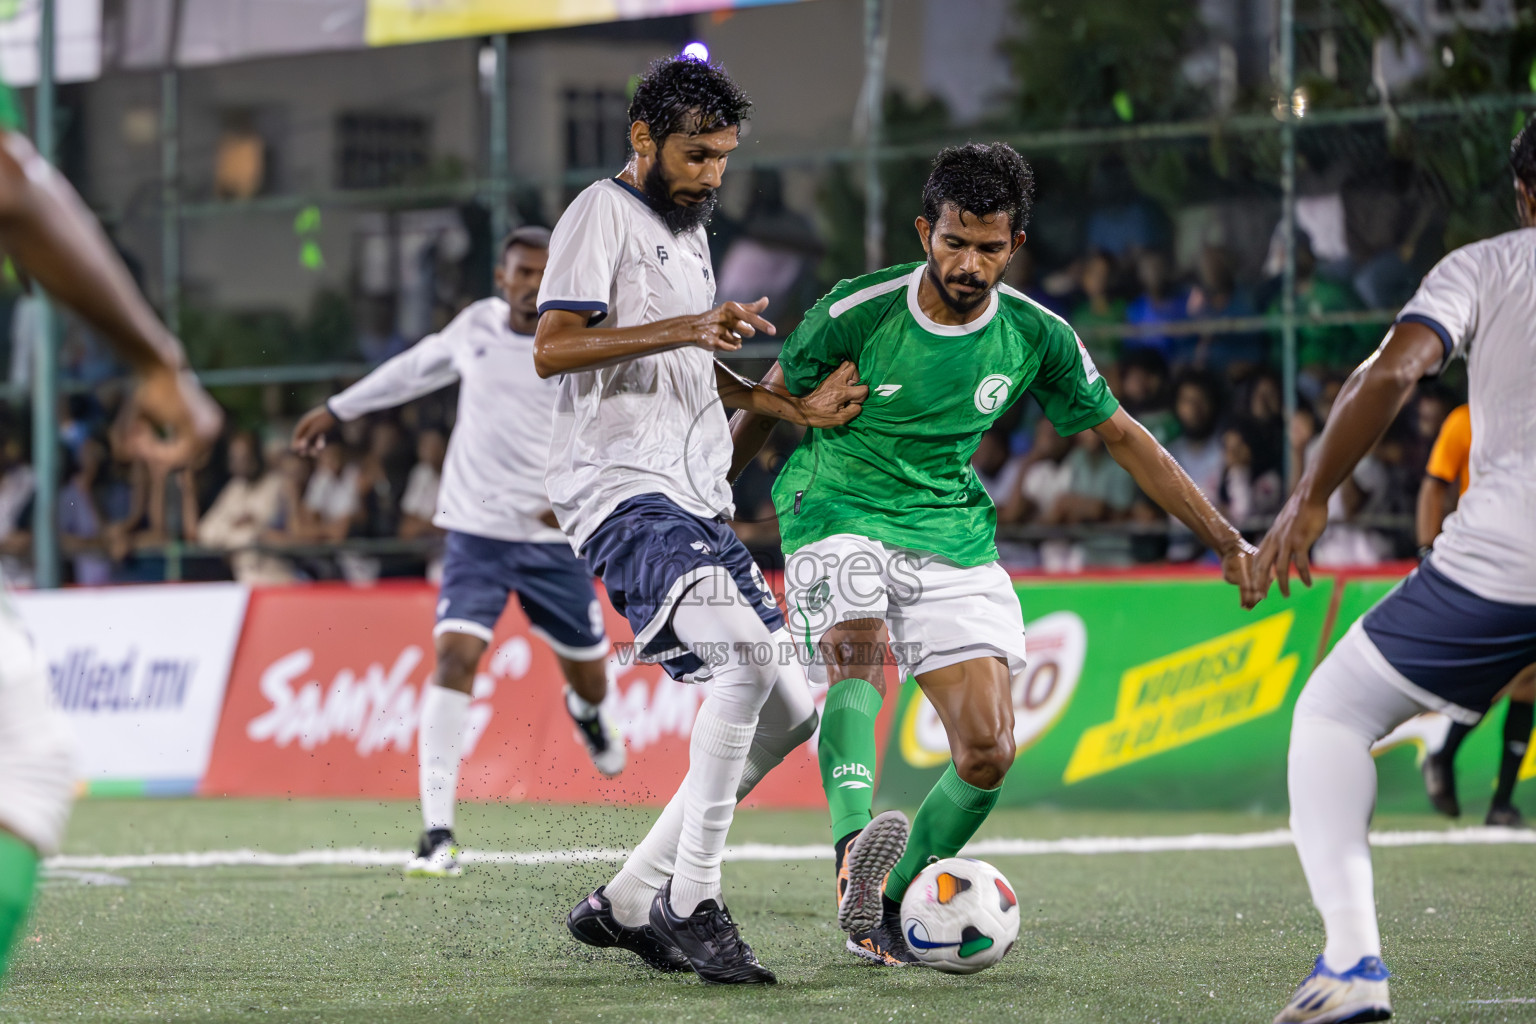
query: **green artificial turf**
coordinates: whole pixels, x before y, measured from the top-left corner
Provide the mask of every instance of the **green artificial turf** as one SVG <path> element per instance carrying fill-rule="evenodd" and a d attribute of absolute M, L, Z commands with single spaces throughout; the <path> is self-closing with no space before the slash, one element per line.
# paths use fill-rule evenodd
<path fill-rule="evenodd" d="M 459 881 L 405 880 L 394 869 L 356 867 L 119 869 L 46 882 L 0 1001 L 0 1021 L 538 1022 L 866 1021 L 1269 1021 L 1321 949 L 1321 931 L 1291 849 L 1253 851 L 1003 857 L 994 860 L 1018 890 L 1024 919 L 1021 940 L 1001 966 L 970 978 L 867 966 L 845 954 L 833 917 L 829 861 L 735 862 L 725 868 L 728 901 L 747 938 L 781 979 L 777 987 L 746 990 L 705 987 L 690 977 L 657 976 L 622 954 L 589 950 L 568 938 L 562 917 L 571 904 L 612 873 L 613 865 L 472 866 Z M 1378 894 L 1398 1020 L 1455 1022 L 1536 1021 L 1536 848 L 1434 846 L 1377 850 Z M 76 807 L 67 854 L 129 854 L 250 848 L 276 852 L 352 847 L 402 849 L 415 837 L 414 804 L 334 801 L 90 800 Z M 641 835 L 653 811 L 482 805 L 462 808 L 459 833 L 465 845 L 491 851 L 629 846 Z M 1283 826 L 1279 818 L 1224 814 L 1069 813 L 1007 810 L 989 820 L 983 836 L 1034 838 L 1259 831 Z M 822 814 L 756 811 L 739 815 L 732 842 L 823 843 L 827 827 Z M 1429 818 L 1378 820 L 1385 829 L 1444 827 Z"/>

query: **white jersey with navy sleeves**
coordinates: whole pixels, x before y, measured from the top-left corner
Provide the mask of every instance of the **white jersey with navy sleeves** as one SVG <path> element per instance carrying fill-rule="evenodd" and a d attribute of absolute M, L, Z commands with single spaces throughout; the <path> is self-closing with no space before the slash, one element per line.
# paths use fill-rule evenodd
<path fill-rule="evenodd" d="M 1444 576 L 1487 600 L 1518 604 L 1536 604 L 1536 545 L 1532 541 L 1536 520 L 1536 228 L 1507 233 L 1454 250 L 1430 271 L 1397 320 L 1430 326 L 1446 347 L 1445 365 L 1458 356 L 1467 359 L 1472 433 L 1470 460 L 1472 482 L 1436 540 L 1429 560 Z"/>
<path fill-rule="evenodd" d="M 549 496 L 563 529 L 578 554 L 594 529 L 625 499 L 648 493 L 662 494 L 689 513 L 708 518 L 731 515 L 735 511 L 727 482 L 731 453 L 727 417 L 716 390 L 714 358 L 708 350 L 690 346 L 640 357 L 613 366 L 561 374 L 547 480 Z M 538 309 L 580 311 L 604 327 L 625 328 L 707 311 L 713 306 L 715 285 L 705 232 L 702 227 L 676 236 L 635 188 L 615 179 L 603 179 L 579 194 L 554 227 Z"/>
<path fill-rule="evenodd" d="M 539 518 L 551 509 L 544 482 L 557 382 L 539 378 L 533 366 L 532 337 L 511 330 L 509 305 L 498 297 L 472 303 L 439 333 L 428 336 L 328 401 L 327 405 L 337 418 L 346 422 L 378 410 L 394 407 L 460 381 L 457 418 L 448 446 L 433 524 L 445 529 L 503 541 L 561 543 L 565 535 Z"/>

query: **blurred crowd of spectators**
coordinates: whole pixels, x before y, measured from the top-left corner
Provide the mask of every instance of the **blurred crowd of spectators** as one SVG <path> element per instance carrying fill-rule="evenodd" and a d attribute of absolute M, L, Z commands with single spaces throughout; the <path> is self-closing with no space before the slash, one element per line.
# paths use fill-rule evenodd
<path fill-rule="evenodd" d="M 68 581 L 84 584 L 230 576 L 255 583 L 433 573 L 438 531 L 430 523 L 455 401 L 452 389 L 351 425 L 313 461 L 287 451 L 288 431 L 310 393 L 268 391 L 259 418 L 248 409 L 231 421 L 261 422 L 260 432 L 233 429 L 200 466 L 178 467 L 120 461 L 107 440 L 120 395 L 116 377 L 86 338 L 65 344 L 65 378 L 77 384 L 58 414 L 64 453 L 58 524 Z M 1205 245 L 1179 274 L 1170 247 L 1133 216 L 1104 216 L 1084 233 L 1091 248 L 1077 258 L 1038 275 L 1029 250 L 1015 259 L 1008 281 L 1075 326 L 1113 391 L 1232 520 L 1256 535 L 1279 508 L 1312 450 L 1346 375 L 1380 340 L 1386 320 L 1303 325 L 1297 332 L 1299 409 L 1287 423 L 1283 411 L 1278 330 L 1265 317 L 1281 308 L 1278 251 L 1244 276 L 1238 257 L 1221 245 Z M 1208 558 L 1192 537 L 1141 494 L 1091 431 L 1062 439 L 1032 401 L 1023 400 L 981 442 L 972 464 L 997 505 L 1002 556 L 1009 568 L 1060 572 Z M 1332 501 L 1332 524 L 1316 551 L 1320 565 L 1366 564 L 1414 553 L 1410 516 L 1429 448 L 1455 398 L 1439 385 L 1428 385 Z M 770 178 L 741 219 L 722 226 L 719 254 L 721 298 L 771 294 L 783 329 L 821 292 L 815 270 L 824 253 L 810 219 L 789 210 Z M 1395 308 L 1417 283 L 1402 264 L 1390 272 L 1327 252 L 1319 259 L 1304 231 L 1297 239 L 1297 313 L 1303 316 Z M 0 456 L 0 555 L 12 579 L 27 579 L 35 485 L 24 408 L 7 413 Z M 776 564 L 778 535 L 768 488 L 798 435 L 785 424 L 737 485 L 739 533 L 766 564 Z M 358 317 L 357 351 L 371 365 L 408 347 L 397 321 L 376 304 L 379 315 Z M 12 385 L 25 384 L 29 306 L 24 298 L 12 315 Z M 432 320 L 443 323 L 471 297 L 461 294 Z"/>

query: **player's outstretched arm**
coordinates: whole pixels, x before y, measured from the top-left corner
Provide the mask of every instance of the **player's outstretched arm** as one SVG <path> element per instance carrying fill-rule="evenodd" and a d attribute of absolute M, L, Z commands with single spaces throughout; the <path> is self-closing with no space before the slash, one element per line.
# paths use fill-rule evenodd
<path fill-rule="evenodd" d="M 1256 550 L 1243 539 L 1239 531 L 1220 514 L 1174 459 L 1141 424 L 1122 409 L 1117 409 L 1112 416 L 1094 428 L 1117 463 L 1127 470 L 1146 494 L 1161 507 L 1189 527 L 1201 542 L 1221 556 L 1225 580 L 1239 587 L 1242 606 L 1251 609 L 1263 598 L 1268 587 L 1268 579 L 1256 571 Z"/>
<path fill-rule="evenodd" d="M 563 373 L 600 368 L 658 352 L 692 345 L 712 351 L 731 351 L 741 348 L 741 339 L 762 332 L 773 336 L 777 329 L 760 315 L 769 304 L 766 297 L 751 303 L 726 302 L 704 313 L 667 319 L 633 327 L 614 329 L 589 327 L 589 312 L 549 309 L 540 316 L 534 343 L 535 370 L 542 379 Z"/>
<path fill-rule="evenodd" d="M 1435 371 L 1447 354 L 1439 335 L 1424 324 L 1405 322 L 1393 325 L 1381 347 L 1354 371 L 1336 398 L 1315 454 L 1261 545 L 1257 567 L 1267 581 L 1272 572 L 1282 594 L 1289 596 L 1292 564 L 1304 584 L 1311 587 L 1309 551 L 1326 526 L 1328 498 L 1383 435 L 1424 376 Z"/>
<path fill-rule="evenodd" d="M 448 338 L 455 328 L 451 323 L 443 332 L 427 336 L 407 350 L 389 359 L 349 387 L 308 412 L 296 425 L 291 443 L 292 450 L 303 455 L 314 455 L 324 447 L 327 435 L 341 422 L 349 422 L 373 412 L 396 407 L 448 386 L 460 378 L 453 362 L 453 350 Z"/>
<path fill-rule="evenodd" d="M 184 353 L 178 341 L 165 329 L 139 293 L 125 267 L 73 188 L 18 134 L 0 131 L 0 246 L 54 298 L 76 312 L 100 332 L 139 379 L 139 386 L 127 408 L 119 437 L 141 451 L 153 449 L 158 459 L 173 464 L 185 464 L 217 435 L 223 421 L 220 409 L 185 368 Z M 156 438 L 140 420 L 146 420 L 168 432 L 168 439 Z"/>
<path fill-rule="evenodd" d="M 734 483 L 745 469 L 758 454 L 779 421 L 772 417 L 741 408 L 731 419 L 730 425 L 733 447 L 732 462 L 728 477 L 729 482 Z M 785 391 L 786 387 L 782 365 L 777 360 L 759 383 L 766 388 Z"/>

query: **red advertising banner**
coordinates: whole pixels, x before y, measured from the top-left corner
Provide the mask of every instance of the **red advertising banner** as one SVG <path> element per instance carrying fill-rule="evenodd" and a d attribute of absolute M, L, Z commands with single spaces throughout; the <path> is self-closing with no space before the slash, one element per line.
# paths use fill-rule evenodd
<path fill-rule="evenodd" d="M 359 590 L 335 584 L 253 590 L 208 768 L 199 790 L 208 795 L 410 797 L 418 793 L 417 729 L 423 688 L 431 683 L 435 589 L 422 583 L 400 583 Z M 460 797 L 472 800 L 661 804 L 671 797 L 687 768 L 689 733 L 704 690 L 672 680 L 658 666 L 635 663 L 620 651 L 614 659 L 615 713 L 629 749 L 628 767 L 617 779 L 605 779 L 594 769 L 563 708 L 561 675 L 554 654 L 529 631 L 527 619 L 513 602 L 500 621 L 475 683 L 467 751 L 461 771 Z M 761 784 L 748 803 L 772 807 L 822 807 L 824 803 L 812 742 L 797 750 Z M 633 638 L 627 622 L 610 608 L 600 590 L 610 636 L 619 646 Z M 888 721 L 877 735 L 889 735 Z"/>

